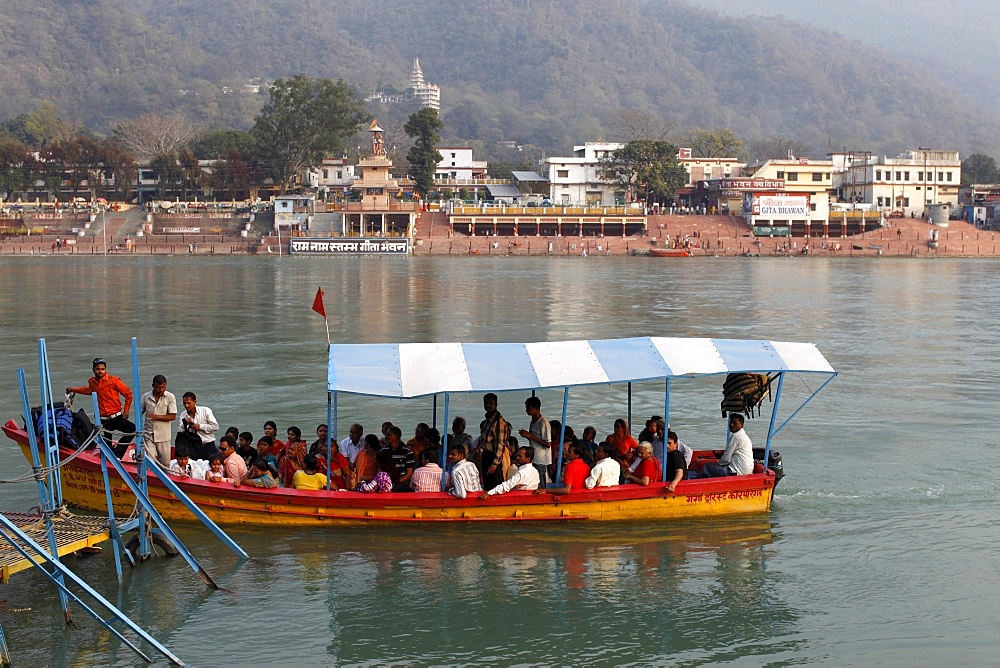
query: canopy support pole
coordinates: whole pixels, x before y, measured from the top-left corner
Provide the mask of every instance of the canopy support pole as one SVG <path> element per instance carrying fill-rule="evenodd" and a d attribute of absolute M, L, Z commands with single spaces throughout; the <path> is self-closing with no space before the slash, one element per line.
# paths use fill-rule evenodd
<path fill-rule="evenodd" d="M 565 386 L 564 389 L 563 404 L 562 408 L 560 432 L 558 442 L 557 468 L 556 477 L 553 483 L 557 485 L 562 477 L 562 472 L 564 443 L 568 408 L 569 386 Z"/>
<path fill-rule="evenodd" d="M 790 416 L 784 420 L 780 426 L 775 430 L 773 435 L 777 435 L 809 402 L 838 375 L 834 372 L 829 378 L 806 399 L 796 410 L 792 412 Z"/>
<path fill-rule="evenodd" d="M 630 380 L 627 384 L 627 420 L 630 433 L 632 428 L 632 383 Z"/>
<path fill-rule="evenodd" d="M 329 492 L 331 488 L 331 480 L 332 476 L 329 475 L 331 458 L 332 443 L 336 438 L 336 418 L 335 401 L 336 393 L 332 393 L 328 391 L 327 414 L 328 442 L 326 445 L 327 482 L 326 487 Z"/>
<path fill-rule="evenodd" d="M 766 443 L 763 461 L 764 468 L 767 468 L 768 464 L 772 438 L 774 434 L 774 430 L 781 396 L 785 373 L 781 372 L 778 379 L 778 386 L 775 395 Z"/>
<path fill-rule="evenodd" d="M 445 491 L 447 475 L 446 468 L 448 445 L 448 432 L 447 427 L 449 418 L 450 404 L 450 393 L 444 393 L 444 405 L 442 443 L 441 451 L 439 454 L 440 464 L 442 471 L 441 490 Z M 437 397 L 435 394 L 435 414 L 436 412 L 436 403 Z"/>
<path fill-rule="evenodd" d="M 670 398 L 670 378 L 665 378 L 665 391 L 663 416 L 664 422 L 664 433 L 660 435 L 662 440 L 661 457 L 662 481 L 666 483 L 667 477 L 667 468 L 666 464 L 667 452 L 667 433 L 669 432 Z"/>
<path fill-rule="evenodd" d="M 437 415 L 438 399 L 438 395 L 434 393 L 432 404 L 432 423 L 431 425 L 433 428 L 437 428 Z M 447 416 L 445 416 L 445 423 L 447 423 Z"/>

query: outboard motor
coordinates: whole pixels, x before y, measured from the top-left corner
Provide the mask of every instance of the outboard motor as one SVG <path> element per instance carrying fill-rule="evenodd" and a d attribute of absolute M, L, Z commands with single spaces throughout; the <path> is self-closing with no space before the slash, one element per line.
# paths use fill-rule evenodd
<path fill-rule="evenodd" d="M 768 462 L 765 466 L 774 472 L 775 476 L 775 485 L 781 480 L 784 474 L 781 455 L 778 451 L 772 450 L 769 454 Z M 753 448 L 753 455 L 755 463 L 764 464 L 763 457 L 764 459 L 765 448 Z"/>

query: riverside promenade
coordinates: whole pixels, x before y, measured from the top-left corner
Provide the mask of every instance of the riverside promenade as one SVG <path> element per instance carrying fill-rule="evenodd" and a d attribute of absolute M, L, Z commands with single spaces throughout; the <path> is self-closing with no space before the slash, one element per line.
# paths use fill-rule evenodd
<path fill-rule="evenodd" d="M 876 256 L 930 258 L 939 257 L 1000 257 L 1000 232 L 980 229 L 966 222 L 951 220 L 948 228 L 936 228 L 919 219 L 889 219 L 890 226 L 850 237 L 776 238 L 754 238 L 741 218 L 726 216 L 648 215 L 646 234 L 623 237 L 535 236 L 472 236 L 452 232 L 446 214 L 438 212 L 422 212 L 418 218 L 413 247 L 413 255 L 456 256 L 548 256 L 645 255 L 653 248 L 663 248 L 665 239 L 690 239 L 694 246 L 690 249 L 693 256 L 718 257 L 800 255 L 808 241 L 809 255 L 824 257 Z M 288 238 L 246 238 L 231 234 L 184 234 L 133 236 L 125 237 L 118 228 L 109 225 L 108 233 L 74 237 L 47 235 L 16 236 L 0 239 L 0 256 L 35 255 L 42 256 L 66 254 L 99 256 L 108 255 L 251 255 L 286 256 L 278 247 L 287 248 Z M 934 229 L 938 234 L 937 249 L 930 245 L 928 231 Z"/>

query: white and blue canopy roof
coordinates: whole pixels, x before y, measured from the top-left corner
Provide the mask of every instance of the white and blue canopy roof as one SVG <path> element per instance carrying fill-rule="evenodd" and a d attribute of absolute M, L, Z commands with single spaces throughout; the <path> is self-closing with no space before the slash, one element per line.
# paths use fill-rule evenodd
<path fill-rule="evenodd" d="M 747 372 L 799 372 L 835 375 L 835 371 L 814 344 L 755 340 L 640 337 L 623 339 L 525 343 L 443 343 L 331 344 L 329 351 L 328 391 L 374 396 L 408 398 L 447 393 L 474 393 L 553 388 Z"/>

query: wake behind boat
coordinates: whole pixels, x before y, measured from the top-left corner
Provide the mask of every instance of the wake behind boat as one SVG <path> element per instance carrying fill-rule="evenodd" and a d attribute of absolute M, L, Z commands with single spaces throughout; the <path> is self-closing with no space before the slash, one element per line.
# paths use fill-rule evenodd
<path fill-rule="evenodd" d="M 255 489 L 184 478 L 175 482 L 215 523 L 304 526 L 387 522 L 570 521 L 650 520 L 768 512 L 778 476 L 762 463 L 770 461 L 772 439 L 837 374 L 813 344 L 747 340 L 643 337 L 626 339 L 525 343 L 331 344 L 327 382 L 330 434 L 338 433 L 337 396 L 342 393 L 403 399 L 444 395 L 444 425 L 449 423 L 449 400 L 456 394 L 564 389 L 563 424 L 570 388 L 660 381 L 664 382 L 664 417 L 669 421 L 670 392 L 679 380 L 710 376 L 727 378 L 723 410 L 759 406 L 765 390 L 774 394 L 766 443 L 752 474 L 680 481 L 673 493 L 665 480 L 580 490 L 562 496 L 548 492 L 513 491 L 484 500 L 472 497 L 460 499 L 446 492 L 394 492 L 371 494 L 340 490 Z M 84 450 L 62 465 L 63 495 L 67 503 L 88 510 L 106 511 L 106 497 L 100 450 Z M 779 424 L 777 419 L 784 380 L 787 374 L 811 374 L 823 381 Z M 148 477 L 149 494 L 164 519 L 192 519 L 191 513 L 152 473 Z M 109 477 L 115 513 L 130 513 L 136 500 L 124 482 L 113 470 Z M 28 434 L 12 419 L 2 426 L 6 435 L 27 450 Z M 716 450 L 695 450 L 690 467 L 696 471 L 719 456 Z M 125 463 L 125 470 L 135 476 L 135 464 Z M 61 449 L 65 458 L 75 452 L 70 448 Z"/>

